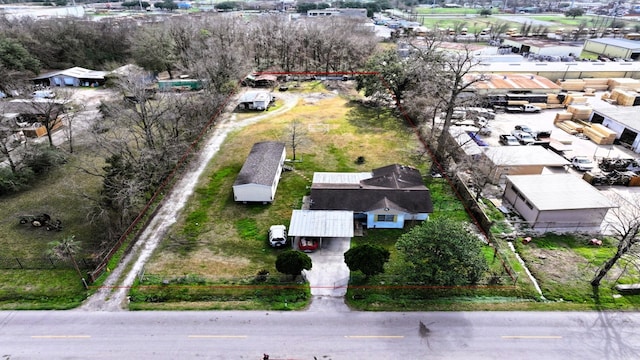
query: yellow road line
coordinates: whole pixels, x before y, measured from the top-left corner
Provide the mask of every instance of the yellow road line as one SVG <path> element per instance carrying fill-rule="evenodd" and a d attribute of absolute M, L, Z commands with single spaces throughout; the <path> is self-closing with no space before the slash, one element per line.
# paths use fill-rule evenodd
<path fill-rule="evenodd" d="M 400 338 L 404 338 L 404 336 L 383 335 L 354 335 L 352 336 L 345 336 L 345 338 L 359 339 L 378 338 L 388 338 L 393 339 Z"/>
<path fill-rule="evenodd" d="M 76 339 L 90 338 L 92 336 L 86 335 L 35 335 L 30 337 L 33 337 L 31 338 L 50 339 L 63 339 L 67 338 Z"/>
<path fill-rule="evenodd" d="M 245 335 L 190 335 L 187 337 L 192 338 L 225 338 L 223 339 L 232 338 L 247 338 L 247 336 Z"/>
<path fill-rule="evenodd" d="M 562 336 L 534 336 L 518 335 L 514 335 L 512 336 L 502 336 L 503 339 L 562 339 Z"/>

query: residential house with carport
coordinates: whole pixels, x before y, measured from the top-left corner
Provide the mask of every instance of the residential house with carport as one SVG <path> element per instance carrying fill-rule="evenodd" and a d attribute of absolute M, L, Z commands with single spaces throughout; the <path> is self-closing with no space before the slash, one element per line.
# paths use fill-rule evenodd
<path fill-rule="evenodd" d="M 600 232 L 602 224 L 609 209 L 619 207 L 592 186 L 583 180 L 571 174 L 544 174 L 542 175 L 510 175 L 506 177 L 506 186 L 503 197 L 503 202 L 511 206 L 524 220 L 532 229 L 538 232 Z"/>
<path fill-rule="evenodd" d="M 337 210 L 352 211 L 356 225 L 363 224 L 369 229 L 378 228 L 403 228 L 406 221 L 420 220 L 426 220 L 433 211 L 433 207 L 429 190 L 425 185 L 419 170 L 408 166 L 395 164 L 375 169 L 370 172 L 345 173 L 333 172 L 318 172 L 314 173 L 310 197 L 310 210 Z"/>

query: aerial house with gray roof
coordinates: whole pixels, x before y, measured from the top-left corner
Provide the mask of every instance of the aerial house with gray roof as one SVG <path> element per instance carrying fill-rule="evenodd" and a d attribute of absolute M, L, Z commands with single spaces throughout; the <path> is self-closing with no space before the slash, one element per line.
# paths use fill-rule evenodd
<path fill-rule="evenodd" d="M 396 164 L 375 169 L 370 172 L 352 173 L 332 173 L 318 172 L 314 174 L 310 197 L 311 201 L 310 210 L 337 210 L 352 211 L 354 215 L 354 220 L 365 224 L 367 228 L 404 228 L 405 221 L 418 220 L 426 220 L 433 211 L 433 207 L 429 189 L 425 186 L 420 172 L 414 168 Z"/>
<path fill-rule="evenodd" d="M 261 202 L 265 204 L 273 202 L 284 164 L 286 153 L 285 143 L 279 142 L 266 141 L 254 144 L 233 185 L 234 201 L 245 203 L 252 202 Z"/>

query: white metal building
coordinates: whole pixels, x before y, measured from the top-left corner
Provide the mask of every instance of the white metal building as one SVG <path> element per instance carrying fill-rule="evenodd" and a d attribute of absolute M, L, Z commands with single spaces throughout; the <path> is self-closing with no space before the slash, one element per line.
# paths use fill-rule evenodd
<path fill-rule="evenodd" d="M 534 230 L 541 232 L 553 231 L 558 232 L 599 232 L 603 221 L 609 209 L 617 207 L 613 202 L 588 183 L 572 174 L 550 174 L 546 175 L 511 175 L 506 177 L 507 183 L 503 198 L 505 202 L 515 209 Z"/>

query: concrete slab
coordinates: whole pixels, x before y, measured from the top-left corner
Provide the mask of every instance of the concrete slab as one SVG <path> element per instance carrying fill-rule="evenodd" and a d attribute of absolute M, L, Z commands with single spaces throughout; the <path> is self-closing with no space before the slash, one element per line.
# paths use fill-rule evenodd
<path fill-rule="evenodd" d="M 328 238 L 322 240 L 322 247 L 316 251 L 308 254 L 312 260 L 312 269 L 308 271 L 303 272 L 311 287 L 311 295 L 315 297 L 342 297 L 346 294 L 350 272 L 347 266 L 344 262 L 344 254 L 350 247 L 350 238 Z"/>

